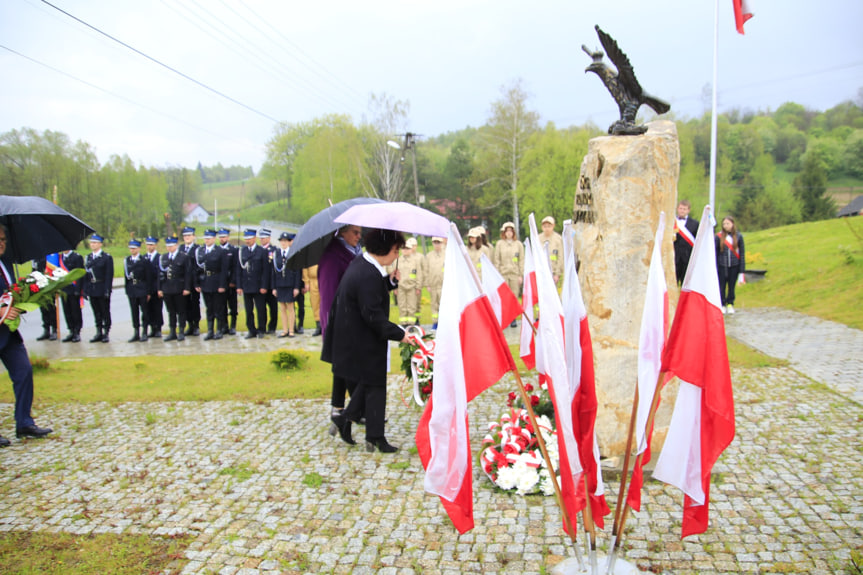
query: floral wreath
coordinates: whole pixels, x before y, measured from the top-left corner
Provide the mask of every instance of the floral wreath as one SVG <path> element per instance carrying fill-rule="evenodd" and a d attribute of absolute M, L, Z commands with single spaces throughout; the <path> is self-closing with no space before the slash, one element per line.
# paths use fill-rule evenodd
<path fill-rule="evenodd" d="M 406 330 L 412 342 L 400 345 L 400 350 L 402 361 L 401 367 L 409 381 L 413 381 L 413 399 L 419 406 L 423 406 L 433 390 L 433 369 L 435 344 L 434 335 L 426 332 L 419 326 L 409 326 Z"/>

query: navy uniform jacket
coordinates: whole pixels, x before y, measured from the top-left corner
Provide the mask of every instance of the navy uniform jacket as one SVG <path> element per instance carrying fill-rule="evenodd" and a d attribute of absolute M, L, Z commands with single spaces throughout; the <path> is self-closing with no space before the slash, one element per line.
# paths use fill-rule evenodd
<path fill-rule="evenodd" d="M 249 293 L 257 292 L 261 289 L 268 289 L 270 281 L 270 269 L 268 251 L 257 244 L 252 251 L 248 246 L 243 246 L 238 253 L 236 272 L 237 283 L 237 288 Z"/>
<path fill-rule="evenodd" d="M 200 286 L 199 281 L 200 277 L 195 262 L 196 251 L 202 246 L 194 243 L 187 246 L 185 244 L 178 246 L 177 252 L 184 252 L 189 258 L 192 274 L 192 282 L 193 288 Z"/>
<path fill-rule="evenodd" d="M 225 244 L 218 244 L 226 254 L 227 262 L 228 278 L 227 283 L 236 285 L 236 267 L 237 247 L 227 241 Z"/>
<path fill-rule="evenodd" d="M 160 255 L 156 250 L 152 254 L 148 253 L 143 253 L 142 256 L 150 263 L 152 270 L 152 276 L 154 280 L 152 284 L 152 290 L 149 294 L 154 295 L 158 291 L 159 269 L 159 261 Z"/>
<path fill-rule="evenodd" d="M 159 277 L 158 290 L 166 294 L 179 294 L 185 291 L 191 291 L 192 287 L 192 277 L 191 260 L 186 254 L 178 249 L 174 254 L 174 260 L 169 259 L 171 254 L 167 253 L 160 255 L 159 270 L 160 270 Z"/>
<path fill-rule="evenodd" d="M 109 297 L 112 292 L 112 286 L 114 270 L 114 265 L 112 256 L 102 249 L 98 257 L 94 257 L 93 253 L 88 254 L 85 263 L 85 267 L 87 274 L 82 278 L 84 295 L 88 297 Z"/>
<path fill-rule="evenodd" d="M 226 250 L 215 244 L 209 253 L 206 253 L 207 248 L 204 246 L 197 249 L 194 263 L 198 271 L 199 281 L 198 285 L 203 293 L 212 293 L 217 292 L 219 288 L 227 289 L 228 280 L 228 263 Z"/>
<path fill-rule="evenodd" d="M 382 277 L 377 268 L 360 255 L 351 262 L 340 283 L 330 310 L 328 325 L 325 335 L 321 359 L 332 364 L 333 375 L 370 386 L 386 386 L 388 340 L 401 341 L 404 337 L 404 329 L 389 321 L 389 291 L 394 288 L 387 275 Z"/>
<path fill-rule="evenodd" d="M 84 268 L 84 260 L 81 255 L 71 250 L 68 255 L 61 254 L 60 256 L 64 265 L 68 271 Z M 83 284 L 88 281 L 88 276 L 86 275 L 76 281 L 62 288 L 62 291 L 67 294 L 67 297 L 80 297 Z"/>
<path fill-rule="evenodd" d="M 289 269 L 285 264 L 286 260 L 282 255 L 281 249 L 276 249 L 272 254 L 273 267 L 271 271 L 271 288 L 280 291 L 284 289 L 301 289 L 302 277 L 302 271 Z"/>
<path fill-rule="evenodd" d="M 145 297 L 150 294 L 155 283 L 155 279 L 150 262 L 143 256 L 139 254 L 134 262 L 131 255 L 127 256 L 124 260 L 125 290 L 128 297 L 137 298 Z"/>

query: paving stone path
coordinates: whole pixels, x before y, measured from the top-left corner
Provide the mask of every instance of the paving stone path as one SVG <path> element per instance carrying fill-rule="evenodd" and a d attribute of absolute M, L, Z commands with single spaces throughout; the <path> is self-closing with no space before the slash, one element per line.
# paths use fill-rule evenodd
<path fill-rule="evenodd" d="M 494 490 L 478 469 L 474 470 L 475 529 L 459 537 L 435 498 L 422 493 L 423 471 L 411 442 L 420 411 L 404 403 L 397 377 L 390 379 L 388 438 L 403 449 L 395 455 L 367 454 L 361 446 L 350 447 L 326 434 L 326 400 L 276 400 L 259 404 L 237 402 L 55 405 L 40 408 L 37 420 L 58 430 L 47 440 L 16 441 L 0 453 L 0 531 L 35 530 L 94 533 L 190 534 L 194 541 L 170 572 L 237 574 L 280 573 L 545 573 L 573 552 L 562 532 L 560 513 L 551 497 L 511 495 Z M 654 480 L 646 483 L 643 510 L 630 518 L 624 558 L 653 573 L 851 573 L 850 550 L 863 548 L 863 407 L 846 393 L 815 377 L 805 376 L 795 357 L 788 367 L 733 370 L 738 434 L 715 468 L 711 498 L 711 527 L 705 534 L 680 541 L 681 493 Z M 514 380 L 507 378 L 469 405 L 474 456 L 479 450 L 486 423 L 499 417 Z M 768 313 L 745 311 L 729 321 L 729 331 L 748 343 L 742 325 L 749 321 L 767 322 Z M 786 338 L 796 330 L 793 323 L 780 334 L 759 334 L 759 339 Z M 606 480 L 607 498 L 613 507 L 618 483 Z M 1 429 L 11 429 L 11 406 L 4 406 Z M 598 537 L 601 550 L 608 544 L 610 526 Z"/>

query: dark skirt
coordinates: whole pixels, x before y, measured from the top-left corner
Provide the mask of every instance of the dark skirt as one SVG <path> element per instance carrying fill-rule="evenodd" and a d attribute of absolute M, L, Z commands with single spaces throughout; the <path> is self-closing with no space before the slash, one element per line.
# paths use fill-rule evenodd
<path fill-rule="evenodd" d="M 277 301 L 280 303 L 293 303 L 295 300 L 293 293 L 293 288 L 277 288 Z"/>

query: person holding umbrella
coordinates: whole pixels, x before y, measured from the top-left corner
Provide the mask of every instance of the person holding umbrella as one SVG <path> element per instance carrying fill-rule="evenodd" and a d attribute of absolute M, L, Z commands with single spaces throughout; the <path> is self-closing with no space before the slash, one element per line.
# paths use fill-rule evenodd
<path fill-rule="evenodd" d="M 114 268 L 113 257 L 102 249 L 104 238 L 95 233 L 90 236 L 89 244 L 91 251 L 85 261 L 84 296 L 89 299 L 96 327 L 96 333 L 89 343 L 102 342 L 109 343 L 109 332 L 112 324 L 110 306 Z"/>
<path fill-rule="evenodd" d="M 398 325 L 389 321 L 389 292 L 398 286 L 399 270 L 389 276 L 385 268 L 398 257 L 399 250 L 406 243 L 402 233 L 390 230 L 370 229 L 364 236 L 365 253 L 351 262 L 338 287 L 325 334 L 321 359 L 332 364 L 333 374 L 351 382 L 356 387 L 344 412 L 332 418 L 342 439 L 349 444 L 355 444 L 351 434 L 351 423 L 366 415 L 366 450 L 371 453 L 376 449 L 383 453 L 393 453 L 399 449 L 389 444 L 385 436 L 386 382 L 388 341 L 409 342 L 407 332 Z"/>
<path fill-rule="evenodd" d="M 17 318 L 20 311 L 12 306 L 7 309 L 0 309 L 0 357 L 13 384 L 15 403 L 14 415 L 16 424 L 16 438 L 26 437 L 39 438 L 51 433 L 52 429 L 38 427 L 32 417 L 31 412 L 34 391 L 33 384 L 33 371 L 27 351 L 19 331 L 11 331 L 5 322 Z M 13 284 L 14 279 L 10 272 L 11 264 L 5 257 L 8 230 L 5 225 L 0 224 L 0 292 L 4 292 Z M 0 435 L 0 447 L 10 446 L 11 442 Z"/>

